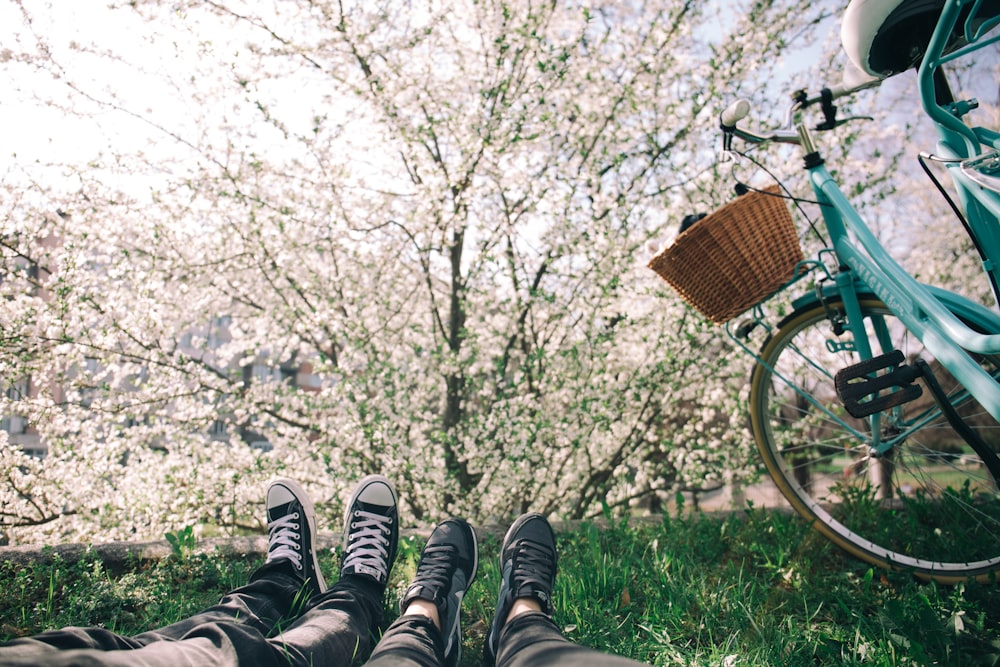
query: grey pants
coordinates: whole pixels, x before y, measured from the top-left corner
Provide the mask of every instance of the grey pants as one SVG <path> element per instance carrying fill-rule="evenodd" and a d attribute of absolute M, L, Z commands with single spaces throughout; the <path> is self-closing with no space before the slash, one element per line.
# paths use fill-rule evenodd
<path fill-rule="evenodd" d="M 136 667 L 243 666 L 276 667 L 325 665 L 335 667 L 359 664 L 368 656 L 376 640 L 373 636 L 382 620 L 382 593 L 376 586 L 348 576 L 325 593 L 308 601 L 305 613 L 285 624 L 303 587 L 287 562 L 277 561 L 260 567 L 253 575 L 249 583 L 226 596 L 216 605 L 178 623 L 131 637 L 125 637 L 102 628 L 64 628 L 0 645 L 0 666 L 132 666 Z"/>
<path fill-rule="evenodd" d="M 572 643 L 564 637 L 550 618 L 543 613 L 529 613 L 516 617 L 501 630 L 496 667 L 637 667 L 643 664 L 626 658 L 610 655 Z M 393 623 L 375 649 L 366 667 L 440 667 L 443 663 L 443 643 L 439 632 L 430 620 L 419 616 L 402 616 Z"/>

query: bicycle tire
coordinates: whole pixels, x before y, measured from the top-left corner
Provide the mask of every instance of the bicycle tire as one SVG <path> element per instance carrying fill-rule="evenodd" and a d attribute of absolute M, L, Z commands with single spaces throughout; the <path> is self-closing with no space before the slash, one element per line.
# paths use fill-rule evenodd
<path fill-rule="evenodd" d="M 800 308 L 782 320 L 765 343 L 751 374 L 750 406 L 751 428 L 765 466 L 784 497 L 813 527 L 845 551 L 882 568 L 910 570 L 920 577 L 951 584 L 971 578 L 988 580 L 1000 570 L 1000 497 L 996 479 L 983 467 L 980 456 L 949 425 L 926 390 L 920 399 L 879 414 L 878 421 L 850 418 L 835 394 L 833 375 L 841 368 L 859 362 L 841 301 L 837 298 Z M 903 351 L 908 363 L 920 355 L 931 367 L 952 402 L 994 451 L 1000 451 L 1000 427 L 920 345 L 883 303 L 874 297 L 863 297 L 860 305 L 874 354 L 888 352 L 884 340 Z M 873 424 L 895 443 L 882 458 L 871 457 Z M 998 374 L 1000 358 L 984 357 L 977 361 Z M 974 328 L 986 332 L 984 324 L 963 319 Z"/>

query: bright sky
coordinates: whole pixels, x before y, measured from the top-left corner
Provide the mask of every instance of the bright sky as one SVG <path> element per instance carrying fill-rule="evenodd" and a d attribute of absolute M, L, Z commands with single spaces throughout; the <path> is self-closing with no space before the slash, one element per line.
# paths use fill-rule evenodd
<path fill-rule="evenodd" d="M 164 49 L 160 52 L 142 41 L 139 36 L 148 29 L 125 12 L 108 10 L 107 3 L 97 0 L 56 0 L 54 10 L 47 11 L 39 3 L 26 0 L 24 4 L 32 14 L 32 22 L 29 29 L 18 7 L 6 0 L 0 3 L 0 43 L 11 50 L 36 51 L 36 34 L 42 36 L 51 46 L 55 60 L 71 73 L 71 77 L 93 87 L 92 92 L 103 92 L 112 81 L 118 93 L 126 96 L 144 91 L 150 106 L 169 107 L 172 101 L 156 88 L 140 80 L 130 68 L 104 61 L 99 69 L 92 68 L 91 57 L 70 48 L 73 43 L 86 44 L 108 35 L 115 35 L 115 49 L 124 54 L 140 55 L 153 59 L 173 57 Z M 49 99 L 58 104 L 69 104 L 68 90 L 64 83 L 48 75 L 9 62 L 2 71 L 4 95 L 0 100 L 0 122 L 5 128 L 1 160 L 8 161 L 15 152 L 20 160 L 47 159 L 77 160 L 90 158 L 107 143 L 93 124 L 67 117 L 47 103 Z M 127 124 L 117 113 L 114 118 L 96 117 L 102 133 L 113 134 L 125 129 Z"/>
<path fill-rule="evenodd" d="M 189 151 L 174 140 L 165 140 L 164 130 L 204 147 L 210 143 L 216 153 L 226 153 L 226 142 L 248 136 L 248 132 L 225 133 L 226 125 L 254 126 L 254 145 L 233 145 L 232 151 L 268 151 L 274 156 L 276 129 L 265 127 L 251 105 L 213 96 L 211 109 L 214 127 L 221 131 L 209 136 L 188 120 L 199 116 L 208 108 L 195 95 L 221 82 L 203 78 L 192 87 L 192 77 L 205 77 L 200 60 L 218 58 L 251 70 L 250 54 L 243 45 L 245 23 L 233 26 L 201 43 L 190 16 L 175 15 L 173 22 L 148 22 L 129 9 L 110 9 L 106 0 L 53 0 L 51 9 L 42 0 L 22 0 L 32 19 L 29 27 L 17 6 L 10 0 L 0 0 L 0 105 L 0 123 L 5 130 L 0 141 L 0 175 L 13 168 L 34 163 L 84 163 L 121 153 L 118 148 L 141 149 L 152 164 Z M 300 69 L 293 78 L 269 80 L 251 94 L 269 104 L 282 104 L 281 119 L 294 131 L 307 132 L 324 88 L 302 84 L 308 72 Z M 42 71 L 11 59 L 11 53 L 38 53 L 37 34 L 51 47 L 54 65 Z M 239 94 L 230 83 L 236 72 L 216 67 L 215 76 L 230 77 L 222 88 L 230 95 Z M 63 107 L 86 111 L 85 117 L 63 113 Z M 74 94 L 65 82 L 77 83 L 84 95 Z M 325 106 L 329 116 L 337 115 L 336 105 Z M 147 192 L 152 183 L 136 183 L 136 187 Z M 104 52 L 111 51 L 118 59 L 107 57 Z"/>
<path fill-rule="evenodd" d="M 117 98 L 119 105 L 186 137 L 186 105 L 192 102 L 179 95 L 171 77 L 182 79 L 197 71 L 197 62 L 187 54 L 197 53 L 197 45 L 189 32 L 176 29 L 186 20 L 178 16 L 176 24 L 160 25 L 148 23 L 129 10 L 109 10 L 107 0 L 52 0 L 51 5 L 41 0 L 22 0 L 33 20 L 29 30 L 18 7 L 12 0 L 0 0 L 0 90 L 0 123 L 5 130 L 0 141 L 0 174 L 14 163 L 89 160 L 109 148 L 111 143 L 122 141 L 134 144 L 141 137 L 160 136 L 147 124 L 106 108 L 87 122 L 65 115 L 51 104 L 68 104 L 71 98 L 65 83 L 10 61 L 10 52 L 35 51 L 35 33 L 51 44 L 55 61 L 92 94 L 105 102 Z M 789 80 L 816 60 L 807 54 L 819 54 L 823 45 L 816 43 L 802 55 L 783 64 Z M 124 59 L 121 65 L 83 52 L 72 45 L 106 44 Z M 294 91 L 281 91 L 276 85 L 268 92 L 273 99 L 302 101 L 308 93 L 297 79 Z M 240 49 L 240 34 L 237 30 L 213 37 L 214 49 Z M 306 103 L 284 107 L 283 118 L 289 120 L 288 110 L 298 107 L 305 113 L 317 106 Z M 730 0 L 718 0 L 720 17 L 727 16 Z M 291 122 L 309 123 L 310 117 L 291 118 Z M 242 122 L 233 110 L 229 122 Z M 988 87 L 995 90 L 995 81 Z"/>
<path fill-rule="evenodd" d="M 173 128 L 184 116 L 184 102 L 175 95 L 168 79 L 152 74 L 165 66 L 169 77 L 194 69 L 195 63 L 179 60 L 179 54 L 193 52 L 195 48 L 190 35 L 169 25 L 160 27 L 147 23 L 128 10 L 110 9 L 106 0 L 52 0 L 51 7 L 39 0 L 22 0 L 33 20 L 29 30 L 17 5 L 10 0 L 0 0 L 0 44 L 12 50 L 34 51 L 35 34 L 41 35 L 52 46 L 54 59 L 92 93 L 106 101 L 114 94 L 119 97 L 124 106 Z M 106 144 L 107 137 L 123 132 L 147 131 L 116 113 L 100 118 L 102 139 L 92 126 L 70 121 L 44 102 L 32 98 L 37 94 L 63 104 L 68 99 L 66 87 L 59 81 L 45 79 L 23 67 L 11 67 L 9 62 L 0 72 L 0 82 L 5 92 L 0 99 L 0 123 L 10 131 L 4 133 L 0 160 L 7 161 L 13 152 L 23 159 L 38 157 L 87 158 Z M 124 64 L 116 66 L 104 57 L 99 60 L 74 48 L 73 44 L 106 44 L 127 63 L 145 65 L 146 73 Z M 239 34 L 214 35 L 212 39 L 238 48 Z M 790 71 L 809 62 L 808 57 L 787 64 Z M 729 0 L 720 0 L 720 18 L 728 14 Z M 177 41 L 181 42 L 182 49 L 174 48 Z"/>

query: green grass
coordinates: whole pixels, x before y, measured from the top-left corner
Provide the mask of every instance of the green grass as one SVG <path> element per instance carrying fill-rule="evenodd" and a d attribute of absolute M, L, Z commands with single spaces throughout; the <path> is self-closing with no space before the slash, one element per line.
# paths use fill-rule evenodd
<path fill-rule="evenodd" d="M 629 526 L 621 522 L 599 528 L 589 523 L 559 535 L 560 569 L 555 593 L 558 623 L 573 641 L 656 665 L 984 665 L 1000 663 L 1000 587 L 974 583 L 949 587 L 918 581 L 906 574 L 879 571 L 846 556 L 808 529 L 798 517 L 756 510 L 728 516 L 664 517 L 662 521 Z M 242 583 L 258 563 L 195 553 L 112 573 L 93 560 L 39 564 L 21 570 L 0 563 L 0 637 L 7 638 L 65 625 L 104 625 L 127 635 L 174 621 L 215 602 L 226 591 Z M 464 665 L 478 665 L 499 582 L 497 539 L 481 536 L 479 574 L 463 605 Z M 386 602 L 391 621 L 397 598 L 415 569 L 422 542 L 419 538 L 403 539 Z M 329 581 L 335 578 L 335 554 L 325 554 L 321 563 Z"/>

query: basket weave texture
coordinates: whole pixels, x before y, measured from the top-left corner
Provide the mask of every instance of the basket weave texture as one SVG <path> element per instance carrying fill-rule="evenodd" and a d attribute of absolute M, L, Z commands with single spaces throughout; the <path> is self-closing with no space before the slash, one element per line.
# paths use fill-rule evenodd
<path fill-rule="evenodd" d="M 650 261 L 649 266 L 666 281 L 688 302 L 712 322 L 721 324 L 752 307 L 772 294 L 792 279 L 796 264 L 804 259 L 793 221 L 785 201 L 780 195 L 776 185 L 761 192 L 750 192 L 724 205 L 680 234 L 672 245 L 664 249 Z"/>

